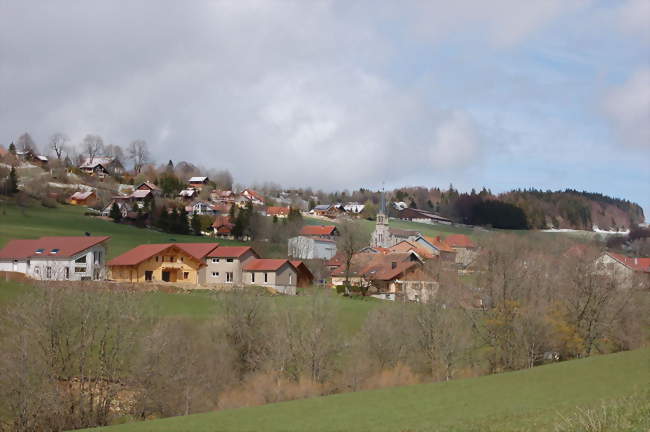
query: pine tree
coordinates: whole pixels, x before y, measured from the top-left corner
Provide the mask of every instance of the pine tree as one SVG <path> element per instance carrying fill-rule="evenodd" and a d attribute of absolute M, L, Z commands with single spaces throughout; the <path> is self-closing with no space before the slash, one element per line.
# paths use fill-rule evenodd
<path fill-rule="evenodd" d="M 8 150 L 11 154 L 15 155 L 16 153 L 16 148 L 14 143 L 12 142 L 9 146 Z"/>
<path fill-rule="evenodd" d="M 164 205 L 161 209 L 160 214 L 158 218 L 155 222 L 156 226 L 163 231 L 168 232 L 170 229 L 170 215 L 166 207 Z"/>
<path fill-rule="evenodd" d="M 200 236 L 202 235 L 201 230 L 201 223 L 199 215 L 193 215 L 191 219 L 191 225 L 192 233 L 195 235 Z"/>
<path fill-rule="evenodd" d="M 8 182 L 8 187 L 7 189 L 9 194 L 14 194 L 18 192 L 18 180 L 16 171 L 14 166 L 12 166 L 10 172 Z"/>
<path fill-rule="evenodd" d="M 117 202 L 113 202 L 113 204 L 110 211 L 109 216 L 114 222 L 118 223 L 120 222 L 122 218 L 122 214 Z"/>
<path fill-rule="evenodd" d="M 186 207 L 181 207 L 181 208 L 178 214 L 178 231 L 176 231 L 180 234 L 189 234 L 190 232 L 190 223 L 188 218 L 188 214 L 185 208 Z"/>

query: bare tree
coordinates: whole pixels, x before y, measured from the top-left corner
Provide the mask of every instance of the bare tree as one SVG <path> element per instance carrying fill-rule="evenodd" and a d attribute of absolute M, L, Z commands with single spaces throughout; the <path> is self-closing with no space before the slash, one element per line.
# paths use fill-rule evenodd
<path fill-rule="evenodd" d="M 103 139 L 98 135 L 87 134 L 84 138 L 82 144 L 83 150 L 87 156 L 89 163 L 92 163 L 95 157 L 99 155 L 103 152 L 104 146 Z"/>
<path fill-rule="evenodd" d="M 51 136 L 49 141 L 51 150 L 55 152 L 57 159 L 60 161 L 64 152 L 66 148 L 66 145 L 69 140 L 68 136 L 62 133 L 57 132 Z"/>
<path fill-rule="evenodd" d="M 139 139 L 131 142 L 127 148 L 127 152 L 128 158 L 132 161 L 134 170 L 136 174 L 140 173 L 143 167 L 149 160 L 149 152 L 147 144 L 145 140 Z"/>
<path fill-rule="evenodd" d="M 363 232 L 359 223 L 349 219 L 345 219 L 338 227 L 339 235 L 337 242 L 337 253 L 342 254 L 345 273 L 345 282 L 346 291 L 349 295 L 351 269 L 352 261 L 355 253 L 368 243 L 367 237 Z"/>
<path fill-rule="evenodd" d="M 16 142 L 17 144 L 17 148 L 21 151 L 31 151 L 36 152 L 38 151 L 36 145 L 34 141 L 29 133 L 26 132 L 19 136 Z"/>
<path fill-rule="evenodd" d="M 111 157 L 121 165 L 123 166 L 125 162 L 125 157 L 124 152 L 122 148 L 119 144 L 110 144 L 105 146 L 104 153 L 106 156 Z"/>

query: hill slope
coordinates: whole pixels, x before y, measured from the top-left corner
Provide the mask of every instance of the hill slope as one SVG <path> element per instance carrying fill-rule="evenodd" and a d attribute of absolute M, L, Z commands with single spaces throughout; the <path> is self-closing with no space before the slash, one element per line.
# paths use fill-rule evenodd
<path fill-rule="evenodd" d="M 576 406 L 594 404 L 600 400 L 620 397 L 650 387 L 650 348 L 539 367 L 528 370 L 470 379 L 336 395 L 254 407 L 114 426 L 102 430 L 118 432 L 157 431 L 215 431 L 254 430 L 277 431 L 388 430 L 392 431 L 467 430 L 546 430 L 557 420 L 558 412 L 572 412 Z"/>

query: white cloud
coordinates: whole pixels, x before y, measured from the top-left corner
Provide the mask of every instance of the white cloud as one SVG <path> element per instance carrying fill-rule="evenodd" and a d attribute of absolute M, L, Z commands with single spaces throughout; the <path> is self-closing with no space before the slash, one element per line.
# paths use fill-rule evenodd
<path fill-rule="evenodd" d="M 650 68 L 646 67 L 637 71 L 623 84 L 610 90 L 605 97 L 603 103 L 604 110 L 612 122 L 618 133 L 621 143 L 626 147 L 650 149 Z"/>

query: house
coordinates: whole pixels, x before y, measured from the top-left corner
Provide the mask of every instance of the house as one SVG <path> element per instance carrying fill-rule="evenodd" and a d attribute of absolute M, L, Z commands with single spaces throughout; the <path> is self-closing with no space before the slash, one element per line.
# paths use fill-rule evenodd
<path fill-rule="evenodd" d="M 135 215 L 140 210 L 145 210 L 151 206 L 151 203 L 154 199 L 154 193 L 151 189 L 136 189 L 131 194 L 114 196 L 111 202 L 101 210 L 102 217 L 103 216 L 109 217 L 114 203 L 116 202 L 124 218 L 130 217 L 131 214 Z"/>
<path fill-rule="evenodd" d="M 605 252 L 595 262 L 597 272 L 608 274 L 618 279 L 624 288 L 631 288 L 636 287 L 650 289 L 650 258 L 630 257 L 617 253 L 611 252 Z"/>
<path fill-rule="evenodd" d="M 101 215 L 105 217 L 109 217 L 112 210 L 113 204 L 117 204 L 119 210 L 123 218 L 127 218 L 128 214 L 132 211 L 132 207 L 130 203 L 124 200 L 118 199 L 113 199 L 107 206 L 102 209 Z"/>
<path fill-rule="evenodd" d="M 203 201 L 197 201 L 185 207 L 188 214 L 195 215 L 213 215 L 214 213 L 213 206 L 209 202 Z"/>
<path fill-rule="evenodd" d="M 248 262 L 261 258 L 251 247 L 243 246 L 219 246 L 206 255 L 206 266 L 202 271 L 204 274 L 203 279 L 206 284 L 222 284 L 243 285 L 243 268 Z"/>
<path fill-rule="evenodd" d="M 16 150 L 15 154 L 18 160 L 25 162 L 27 162 L 42 168 L 46 168 L 49 162 L 48 157 L 43 155 L 38 154 L 30 149 L 20 151 Z"/>
<path fill-rule="evenodd" d="M 295 295 L 298 284 L 298 271 L 290 261 L 286 259 L 254 259 L 247 262 L 243 267 L 243 280 L 245 285 L 253 285 L 269 287 L 283 294 Z"/>
<path fill-rule="evenodd" d="M 214 202 L 221 203 L 234 204 L 236 198 L 236 194 L 230 190 L 213 190 L 210 194 L 210 199 Z"/>
<path fill-rule="evenodd" d="M 330 239 L 335 239 L 339 234 L 337 227 L 333 225 L 307 225 L 302 227 L 299 233 L 300 236 L 316 237 Z"/>
<path fill-rule="evenodd" d="M 448 224 L 448 225 L 453 223 L 450 219 L 446 218 L 428 211 L 417 209 L 407 207 L 399 211 L 398 218 L 404 220 L 423 223 L 436 224 Z"/>
<path fill-rule="evenodd" d="M 327 204 L 325 205 L 317 205 L 312 209 L 311 213 L 318 216 L 325 217 L 332 219 L 334 219 L 338 217 L 346 211 L 337 205 L 331 205 Z"/>
<path fill-rule="evenodd" d="M 218 215 L 215 219 L 212 225 L 213 230 L 215 235 L 219 237 L 226 238 L 232 238 L 232 229 L 234 228 L 234 224 L 230 222 L 230 217 L 227 215 Z"/>
<path fill-rule="evenodd" d="M 162 195 L 162 191 L 158 186 L 153 183 L 149 181 L 145 181 L 136 187 L 136 190 L 149 190 L 155 198 L 159 197 Z"/>
<path fill-rule="evenodd" d="M 357 202 L 350 202 L 343 205 L 343 209 L 347 212 L 353 214 L 358 214 L 362 213 L 365 207 L 365 205 Z"/>
<path fill-rule="evenodd" d="M 296 269 L 297 273 L 297 287 L 302 288 L 307 287 L 312 285 L 314 280 L 314 276 L 307 266 L 301 261 L 296 260 L 292 260 L 291 263 Z"/>
<path fill-rule="evenodd" d="M 178 196 L 182 199 L 185 200 L 191 200 L 195 198 L 198 194 L 197 190 L 193 188 L 188 188 L 180 191 Z"/>
<path fill-rule="evenodd" d="M 308 236 L 300 235 L 288 239 L 288 256 L 299 259 L 323 259 L 328 260 L 336 254 L 337 248 L 336 241 L 330 238 L 317 236 Z"/>
<path fill-rule="evenodd" d="M 93 157 L 91 158 L 86 158 L 83 163 L 79 167 L 80 170 L 89 175 L 94 175 L 99 177 L 103 177 L 107 175 L 123 175 L 124 169 L 120 161 L 111 157 Z"/>
<path fill-rule="evenodd" d="M 108 266 L 111 280 L 122 282 L 167 282 L 197 284 L 204 283 L 205 273 L 202 269 L 207 266 L 206 257 L 218 247 L 218 243 L 166 243 L 162 244 L 146 244 L 138 246 L 109 261 Z"/>
<path fill-rule="evenodd" d="M 433 258 L 437 256 L 431 249 L 424 246 L 415 242 L 411 242 L 404 240 L 386 249 L 390 252 L 397 253 L 405 253 L 412 252 L 417 253 L 420 258 L 424 259 L 429 259 Z"/>
<path fill-rule="evenodd" d="M 68 203 L 72 205 L 79 205 L 91 207 L 97 204 L 97 196 L 95 191 L 91 190 L 92 191 L 80 191 L 76 192 L 68 198 Z"/>
<path fill-rule="evenodd" d="M 426 236 L 418 236 L 414 241 L 414 243 L 423 248 L 427 249 L 435 255 L 439 256 L 441 260 L 448 262 L 454 262 L 456 257 L 456 251 L 452 248 L 439 236 L 434 237 Z"/>
<path fill-rule="evenodd" d="M 194 188 L 200 190 L 206 185 L 209 183 L 209 178 L 205 176 L 194 176 L 196 177 L 191 177 L 188 181 L 190 188 Z"/>
<path fill-rule="evenodd" d="M 280 218 L 287 218 L 290 212 L 290 207 L 289 207 L 270 206 L 266 208 L 266 215 L 269 216 Z"/>
<path fill-rule="evenodd" d="M 256 191 L 252 189 L 246 188 L 248 189 L 244 189 L 240 194 L 240 198 L 241 197 L 245 198 L 248 201 L 252 202 L 253 205 L 263 205 L 265 200 L 265 199 L 261 194 Z"/>
<path fill-rule="evenodd" d="M 105 278 L 105 260 L 109 236 L 66 236 L 64 237 L 42 237 L 38 239 L 22 240 L 10 240 L 5 247 L 0 250 L 0 271 L 19 272 L 36 279 L 45 280 L 99 280 Z"/>
<path fill-rule="evenodd" d="M 411 301 L 428 301 L 437 291 L 438 284 L 423 272 L 419 271 L 423 262 L 416 252 L 410 251 L 405 253 L 401 252 L 377 253 L 359 253 L 354 255 L 350 266 L 349 279 L 351 285 L 361 287 L 374 296 L 382 299 L 393 300 L 399 299 Z M 346 272 L 345 266 L 342 262 L 341 265 L 332 271 L 332 286 L 344 285 Z"/>
<path fill-rule="evenodd" d="M 455 261 L 461 268 L 466 268 L 472 264 L 476 259 L 478 252 L 476 244 L 467 236 L 463 234 L 452 234 L 445 237 L 444 242 L 456 252 Z"/>

